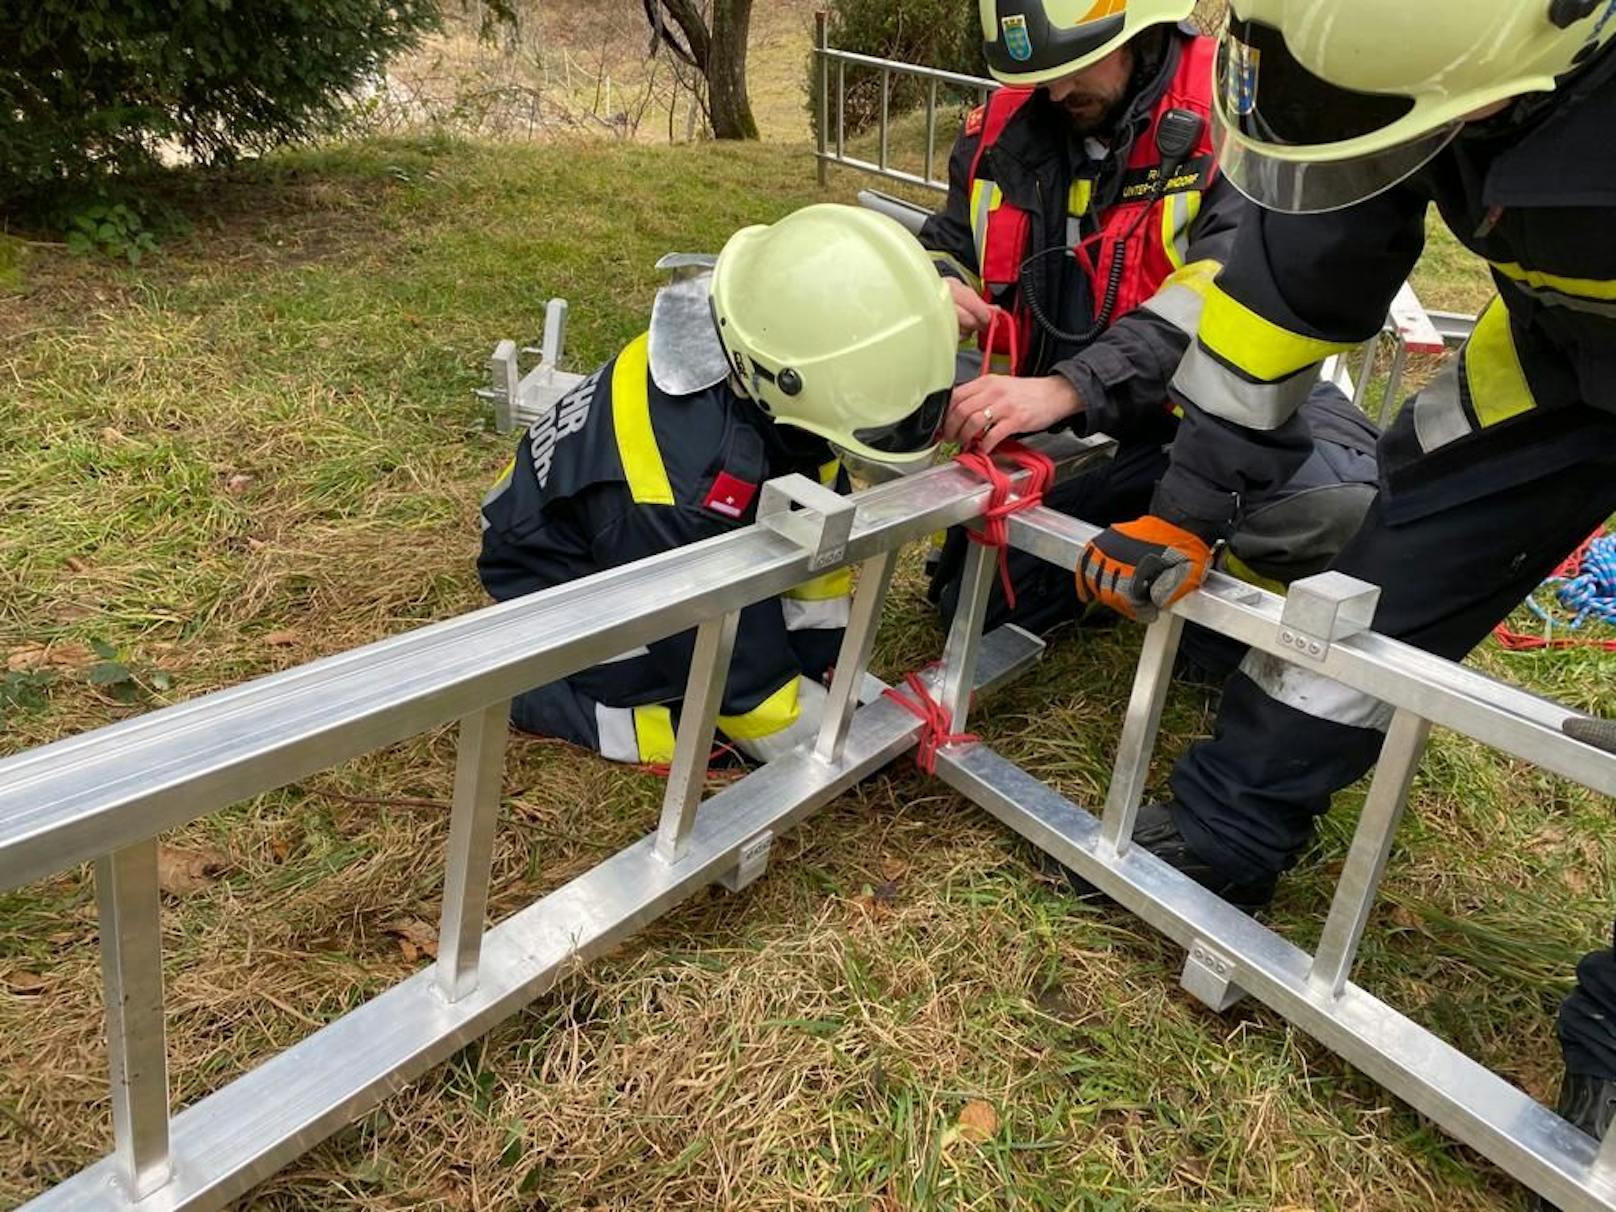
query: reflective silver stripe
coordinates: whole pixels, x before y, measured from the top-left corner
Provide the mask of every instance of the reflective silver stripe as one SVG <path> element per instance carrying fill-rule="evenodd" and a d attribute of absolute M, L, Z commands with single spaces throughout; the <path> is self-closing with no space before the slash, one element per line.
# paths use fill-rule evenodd
<path fill-rule="evenodd" d="M 813 630 L 846 628 L 850 617 L 850 599 L 845 596 L 821 600 L 801 600 L 789 598 L 781 598 L 782 612 L 786 628 L 790 632 Z"/>
<path fill-rule="evenodd" d="M 1310 670 L 1291 664 L 1272 654 L 1252 650 L 1245 656 L 1240 668 L 1270 698 L 1315 718 L 1347 726 L 1385 731 L 1392 717 L 1393 709 L 1381 701 Z"/>
<path fill-rule="evenodd" d="M 1189 260 L 1190 232 L 1197 213 L 1191 200 L 1201 195 L 1191 192 L 1183 192 L 1169 196 L 1173 206 L 1174 233 L 1173 242 L 1181 265 Z"/>
<path fill-rule="evenodd" d="M 1429 453 L 1441 447 L 1469 436 L 1474 428 L 1462 405 L 1459 376 L 1461 359 L 1455 358 L 1449 360 L 1436 377 L 1418 394 L 1413 403 L 1415 432 L 1422 451 Z"/>
<path fill-rule="evenodd" d="M 1548 287 L 1536 286 L 1505 276 L 1507 283 L 1545 306 L 1560 307 L 1605 318 L 1616 319 L 1616 301 L 1598 300 L 1565 292 Z"/>
<path fill-rule="evenodd" d="M 1205 302 L 1204 294 L 1183 286 L 1169 286 L 1144 302 L 1141 307 L 1160 316 L 1191 337 L 1195 335 L 1198 329 Z"/>
<path fill-rule="evenodd" d="M 630 660 L 651 655 L 648 647 L 641 646 L 626 651 L 604 660 L 600 664 L 611 664 Z"/>
<path fill-rule="evenodd" d="M 1235 374 L 1215 359 L 1197 341 L 1190 349 L 1173 379 L 1173 388 L 1205 412 L 1248 428 L 1270 430 L 1280 427 L 1304 404 L 1317 378 L 1317 363 L 1274 383 L 1252 383 Z"/>
<path fill-rule="evenodd" d="M 632 763 L 639 761 L 639 749 L 632 708 L 611 708 L 597 702 L 595 709 L 598 738 L 598 749 L 601 755 L 612 761 Z"/>

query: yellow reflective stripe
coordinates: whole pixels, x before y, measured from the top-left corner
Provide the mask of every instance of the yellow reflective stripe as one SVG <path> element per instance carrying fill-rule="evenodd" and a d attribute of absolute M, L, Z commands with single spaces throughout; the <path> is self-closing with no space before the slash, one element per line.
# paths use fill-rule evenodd
<path fill-rule="evenodd" d="M 819 467 L 818 472 L 819 481 L 824 486 L 834 488 L 841 469 L 840 459 L 834 458 Z"/>
<path fill-rule="evenodd" d="M 666 763 L 672 760 L 675 748 L 675 734 L 671 710 L 665 705 L 647 705 L 633 708 L 633 718 L 639 761 L 647 763 Z"/>
<path fill-rule="evenodd" d="M 1199 334 L 1201 344 L 1223 361 L 1256 381 L 1270 383 L 1290 376 L 1322 361 L 1329 356 L 1356 348 L 1357 342 L 1329 341 L 1294 333 L 1253 311 L 1214 284 L 1207 294 Z"/>
<path fill-rule="evenodd" d="M 979 178 L 972 184 L 971 203 L 974 241 L 978 257 L 978 266 L 986 265 L 987 241 L 991 213 L 999 208 L 1003 199 L 1002 191 L 993 181 Z"/>
<path fill-rule="evenodd" d="M 799 716 L 799 679 L 794 677 L 751 711 L 738 715 L 719 715 L 718 726 L 729 738 L 738 741 L 756 740 L 780 732 L 795 723 Z"/>
<path fill-rule="evenodd" d="M 1225 546 L 1221 551 L 1219 562 L 1225 572 L 1241 581 L 1283 596 L 1287 590 L 1287 586 L 1282 582 L 1258 573 Z"/>
<path fill-rule="evenodd" d="M 1491 262 L 1492 266 L 1503 275 L 1520 284 L 1540 290 L 1550 290 L 1577 297 L 1608 302 L 1616 302 L 1616 280 L 1573 278 L 1525 268 L 1518 264 Z"/>
<path fill-rule="evenodd" d="M 1183 268 L 1188 254 L 1188 232 L 1198 214 L 1202 197 L 1201 192 L 1191 190 L 1168 195 L 1162 207 L 1162 238 L 1164 250 L 1175 270 Z"/>
<path fill-rule="evenodd" d="M 612 401 L 614 428 L 619 453 L 633 501 L 638 504 L 674 505 L 675 500 L 651 422 L 648 377 L 648 334 L 643 334 L 627 346 L 617 358 L 612 377 Z"/>
<path fill-rule="evenodd" d="M 1495 299 L 1480 319 L 1464 351 L 1464 371 L 1472 406 L 1478 421 L 1483 428 L 1495 425 L 1531 410 L 1536 404 L 1526 378 L 1512 334 L 1507 308 L 1501 299 Z"/>
<path fill-rule="evenodd" d="M 516 462 L 514 455 L 504 466 L 499 475 L 493 483 L 497 486 L 509 478 L 513 474 Z"/>
<path fill-rule="evenodd" d="M 1088 213 L 1092 200 L 1094 181 L 1087 178 L 1077 178 L 1070 184 L 1068 199 L 1068 214 L 1072 217 L 1082 217 Z"/>
<path fill-rule="evenodd" d="M 844 567 L 793 587 L 783 593 L 783 597 L 801 601 L 826 601 L 851 594 L 853 585 L 851 567 Z"/>
<path fill-rule="evenodd" d="M 1163 248 L 1175 270 L 1181 269 L 1184 263 L 1177 246 L 1179 199 L 1182 195 L 1169 195 L 1164 200 L 1161 210 L 1162 236 Z"/>

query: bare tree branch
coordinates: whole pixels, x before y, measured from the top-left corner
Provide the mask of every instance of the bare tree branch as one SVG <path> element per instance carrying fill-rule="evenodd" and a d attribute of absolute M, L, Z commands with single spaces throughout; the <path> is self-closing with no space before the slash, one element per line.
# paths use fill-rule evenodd
<path fill-rule="evenodd" d="M 652 28 L 654 39 L 659 38 L 675 55 L 691 65 L 705 70 L 710 54 L 710 34 L 700 11 L 691 0 L 642 0 L 647 19 Z M 684 35 L 684 43 L 680 41 L 664 20 L 664 9 Z"/>

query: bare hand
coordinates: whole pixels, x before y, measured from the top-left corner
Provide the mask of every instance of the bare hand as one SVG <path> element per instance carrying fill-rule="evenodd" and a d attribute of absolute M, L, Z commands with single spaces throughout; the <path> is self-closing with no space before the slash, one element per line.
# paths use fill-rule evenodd
<path fill-rule="evenodd" d="M 986 328 L 991 319 L 992 307 L 967 285 L 958 279 L 948 278 L 946 280 L 952 296 L 962 338 L 974 335 Z"/>
<path fill-rule="evenodd" d="M 1016 435 L 1041 431 L 1083 411 L 1082 401 L 1076 389 L 1063 377 L 1022 378 L 992 374 L 955 387 L 943 431 L 943 438 L 967 446 L 976 438 L 984 452 L 990 452 L 1003 440 Z"/>

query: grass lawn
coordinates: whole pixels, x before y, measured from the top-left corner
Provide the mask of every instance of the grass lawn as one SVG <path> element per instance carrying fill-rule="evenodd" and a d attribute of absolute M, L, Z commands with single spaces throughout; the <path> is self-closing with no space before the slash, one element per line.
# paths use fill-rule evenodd
<path fill-rule="evenodd" d="M 870 781 L 779 847 L 771 872 L 746 893 L 699 898 L 257 1189 L 250 1208 L 1134 1208 L 1501 1209 L 1519 1200 L 1512 1183 L 1262 1009 L 1213 1016 L 1177 990 L 1177 950 L 1120 912 L 1081 904 L 1031 878 L 1024 846 L 906 763 Z M 571 352 L 579 364 L 606 358 L 644 323 L 662 251 L 717 248 L 728 231 L 820 197 L 801 147 L 476 146 L 419 140 L 281 157 L 225 177 L 181 179 L 173 187 L 197 224 L 137 272 L 11 243 L 0 245 L 0 640 L 7 753 L 479 606 L 476 504 L 510 447 L 470 394 L 496 337 L 535 338 L 545 297 L 572 299 Z M 436 733 L 217 815 L 164 839 L 171 1075 L 176 1101 L 188 1104 L 428 961 L 446 834 L 453 738 Z M 1612 909 L 1610 804 L 1445 734 L 1427 759 L 1364 954 L 1361 981 L 1540 1096 L 1551 1096 L 1559 1057 L 1549 1024 L 1576 955 L 1606 935 Z M 80 870 L 0 896 L 0 1205 L 13 1205 L 102 1154 L 109 1142 L 92 882 Z M 505 917 L 653 827 L 661 782 L 539 741 L 513 743 L 491 912 Z M 991 742 L 1084 803 L 1101 799 L 1139 635 L 1122 628 L 1064 636 L 1037 677 L 992 701 L 975 724 Z M 1304 943 L 1316 937 L 1358 804 L 1347 795 L 1271 918 Z M 1513 656 L 1480 655 L 1488 671 L 1615 715 L 1609 656 Z M 931 658 L 940 645 L 910 562 L 882 636 L 879 668 L 890 675 Z M 1183 688 L 1169 704 L 1164 752 L 1174 754 L 1211 723 L 1205 695 Z M 832 195 L 847 199 L 860 182 L 838 175 Z"/>

